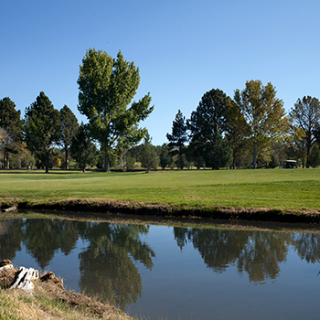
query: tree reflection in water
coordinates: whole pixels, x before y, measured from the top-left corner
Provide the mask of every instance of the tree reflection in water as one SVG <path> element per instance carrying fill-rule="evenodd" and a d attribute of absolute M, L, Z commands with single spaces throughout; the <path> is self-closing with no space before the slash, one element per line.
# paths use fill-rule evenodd
<path fill-rule="evenodd" d="M 138 270 L 133 261 L 139 261 L 147 268 L 151 270 L 153 266 L 152 257 L 156 257 L 154 251 L 145 243 L 140 240 L 140 235 L 148 233 L 150 227 L 138 225 L 112 224 L 107 223 L 93 223 L 86 228 L 85 236 L 90 242 L 90 246 L 79 254 L 81 275 L 79 283 L 82 289 L 89 295 L 96 295 L 100 298 L 118 306 L 124 310 L 128 304 L 136 302 L 141 295 L 142 287 L 141 277 Z"/>
<path fill-rule="evenodd" d="M 24 223 L 22 219 L 16 220 L 8 220 L 2 221 L 2 225 L 0 239 L 0 260 L 6 259 L 13 260 L 15 257 L 17 252 L 21 251 L 21 243 L 24 237 L 23 228 Z"/>
<path fill-rule="evenodd" d="M 236 265 L 237 269 L 240 274 L 247 273 L 250 281 L 261 282 L 268 278 L 274 279 L 278 276 L 280 269 L 278 263 L 285 262 L 290 242 L 290 233 L 281 232 L 251 231 L 246 231 L 219 229 L 173 228 L 174 236 L 178 245 L 182 249 L 189 240 L 200 253 L 207 267 L 218 273 L 225 272 L 229 265 Z M 315 236 L 319 240 L 319 233 Z"/>
<path fill-rule="evenodd" d="M 152 270 L 155 253 L 148 244 L 141 240 L 141 236 L 149 233 L 149 226 L 122 224 L 81 222 L 58 219 L 18 219 L 12 220 L 0 221 L 0 259 L 7 259 L 14 260 L 17 252 L 22 250 L 22 244 L 43 270 L 48 266 L 58 251 L 68 256 L 76 246 L 79 238 L 90 244 L 79 253 L 80 273 L 79 285 L 87 294 L 97 296 L 117 305 L 124 310 L 128 304 L 136 302 L 141 295 L 142 289 L 142 280 L 135 262 L 143 264 L 147 269 Z M 181 251 L 189 242 L 198 250 L 206 266 L 216 273 L 225 272 L 230 265 L 234 265 L 242 276 L 245 272 L 253 283 L 262 283 L 267 279 L 275 279 L 280 273 L 280 263 L 286 261 L 289 245 L 292 245 L 301 259 L 313 263 L 320 259 L 320 233 L 302 233 L 242 230 L 182 228 L 173 228 L 174 238 Z"/>

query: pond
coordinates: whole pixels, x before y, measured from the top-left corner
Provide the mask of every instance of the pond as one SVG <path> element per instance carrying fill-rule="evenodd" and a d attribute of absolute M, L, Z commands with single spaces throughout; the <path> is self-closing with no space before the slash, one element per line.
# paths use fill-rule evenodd
<path fill-rule="evenodd" d="M 219 228 L 184 228 L 97 222 L 72 221 L 60 219 L 14 219 L 0 221 L 0 259 L 9 259 L 17 266 L 21 265 L 54 272 L 58 276 L 62 276 L 66 288 L 85 293 L 113 303 L 133 316 L 144 317 L 148 319 L 285 319 L 318 319 L 319 315 L 320 272 L 320 234 L 315 232 L 309 233 L 227 229 Z"/>

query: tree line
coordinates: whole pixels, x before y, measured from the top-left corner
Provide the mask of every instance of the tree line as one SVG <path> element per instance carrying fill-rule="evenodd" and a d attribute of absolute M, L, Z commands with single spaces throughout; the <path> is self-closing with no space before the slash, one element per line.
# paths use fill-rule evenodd
<path fill-rule="evenodd" d="M 196 110 L 192 112 L 190 118 L 186 119 L 179 109 L 172 126 L 172 132 L 167 134 L 169 152 L 176 155 L 181 169 L 189 162 L 197 167 L 206 166 L 215 169 L 222 167 L 244 167 L 248 168 L 267 167 L 275 167 L 279 165 L 279 160 L 291 159 L 297 160 L 300 165 L 308 167 L 320 165 L 320 103 L 317 98 L 306 96 L 296 102 L 287 116 L 283 107 L 283 101 L 277 98 L 275 88 L 270 82 L 265 86 L 258 80 L 247 81 L 243 90 L 235 90 L 233 100 L 222 91 L 218 89 L 212 89 L 203 95 Z"/>
<path fill-rule="evenodd" d="M 0 100 L 0 150 L 2 154 L 0 161 L 1 167 L 7 169 L 11 167 L 46 167 L 46 172 L 55 165 L 68 170 L 71 159 L 75 160 L 79 168 L 85 171 L 87 166 L 95 166 L 105 171 L 110 171 L 110 167 L 116 164 L 125 170 L 134 168 L 136 162 L 140 162 L 142 167 L 148 170 L 156 168 L 173 168 L 210 167 L 215 170 L 224 167 L 239 168 L 276 167 L 281 159 L 296 159 L 300 165 L 308 167 L 320 165 L 320 103 L 317 98 L 306 96 L 296 102 L 290 113 L 286 115 L 282 100 L 277 98 L 275 87 L 270 83 L 264 86 L 259 80 L 247 81 L 243 90 L 235 90 L 233 98 L 228 97 L 221 89 L 212 89 L 203 95 L 195 111 L 187 120 L 179 109 L 174 120 L 171 132 L 166 135 L 168 143 L 161 146 L 154 146 L 146 128 L 142 128 L 138 125 L 149 116 L 153 110 L 150 92 L 137 101 L 132 101 L 140 84 L 139 68 L 124 59 L 120 50 L 115 60 L 105 52 L 89 49 L 83 58 L 77 83 L 79 87 L 78 106 L 79 112 L 87 117 L 88 122 L 79 124 L 77 119 L 69 107 L 65 105 L 61 110 L 57 110 L 43 91 L 25 111 L 25 117 L 21 120 L 21 112 L 15 109 L 15 104 L 8 96 Z M 143 143 L 138 145 L 143 138 Z"/>

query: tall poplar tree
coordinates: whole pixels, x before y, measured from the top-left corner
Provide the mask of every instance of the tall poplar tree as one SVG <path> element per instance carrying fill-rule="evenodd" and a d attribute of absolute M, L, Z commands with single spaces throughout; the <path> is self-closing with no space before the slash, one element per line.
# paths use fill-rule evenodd
<path fill-rule="evenodd" d="M 266 149 L 272 142 L 276 142 L 282 140 L 289 128 L 288 125 L 288 120 L 285 116 L 285 112 L 282 100 L 276 97 L 276 91 L 274 86 L 269 82 L 265 87 L 260 80 L 252 80 L 246 82 L 246 86 L 244 90 L 235 90 L 234 101 L 239 107 L 247 123 L 250 130 L 248 136 L 252 144 L 253 154 L 253 168 L 256 169 L 256 162 L 257 156 L 261 151 Z"/>
<path fill-rule="evenodd" d="M 151 98 L 149 93 L 137 102 L 132 100 L 136 93 L 140 82 L 139 68 L 136 68 L 133 62 L 129 62 L 124 59 L 120 51 L 115 60 L 104 51 L 97 51 L 94 49 L 89 49 L 83 59 L 78 80 L 79 90 L 79 103 L 78 108 L 81 114 L 86 115 L 89 121 L 89 128 L 93 138 L 99 141 L 105 156 L 104 170 L 109 172 L 109 152 L 117 146 L 119 139 L 124 139 L 131 145 L 138 142 L 144 137 L 147 132 L 145 128 L 139 128 L 137 124 L 147 118 L 154 108 L 150 106 Z"/>
<path fill-rule="evenodd" d="M 172 153 L 178 153 L 179 157 L 179 161 L 181 170 L 183 169 L 183 160 L 184 148 L 184 144 L 188 141 L 187 126 L 185 122 L 185 118 L 180 110 L 178 110 L 178 114 L 177 112 L 174 122 L 173 120 L 172 132 L 170 135 L 169 132 L 166 136 L 169 141 L 168 148 L 171 152 Z"/>
<path fill-rule="evenodd" d="M 25 135 L 25 141 L 29 150 L 33 153 L 36 152 L 42 159 L 46 168 L 46 173 L 48 173 L 49 167 L 49 159 L 54 143 L 58 143 L 60 140 L 61 127 L 59 111 L 55 109 L 52 103 L 46 95 L 41 91 L 39 95 L 36 99 L 30 106 L 26 108 L 24 129 Z"/>

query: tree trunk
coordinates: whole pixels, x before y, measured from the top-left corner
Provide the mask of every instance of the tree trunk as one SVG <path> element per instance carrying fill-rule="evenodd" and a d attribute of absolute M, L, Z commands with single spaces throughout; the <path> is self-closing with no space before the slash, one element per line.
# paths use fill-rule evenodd
<path fill-rule="evenodd" d="M 6 151 L 4 156 L 5 162 L 5 169 L 9 170 L 10 167 L 9 162 L 9 153 L 7 152 Z"/>
<path fill-rule="evenodd" d="M 106 145 L 105 143 L 104 148 L 104 156 L 105 154 L 104 161 L 104 172 L 110 172 L 109 161 L 109 156 Z"/>
<path fill-rule="evenodd" d="M 84 161 L 83 166 L 83 173 L 87 172 L 86 171 L 86 166 Z"/>
<path fill-rule="evenodd" d="M 50 172 L 49 171 L 49 154 L 47 154 L 45 164 L 46 169 L 46 173 Z"/>
<path fill-rule="evenodd" d="M 253 164 L 253 169 L 256 169 L 256 152 L 257 154 L 256 149 L 256 145 L 254 145 L 254 149 Z"/>
<path fill-rule="evenodd" d="M 182 150 L 181 146 L 179 146 L 180 160 L 180 166 L 181 170 L 183 170 L 183 166 L 182 155 Z"/>
<path fill-rule="evenodd" d="M 68 170 L 69 169 L 68 162 L 68 149 L 66 146 L 65 151 L 65 169 Z"/>

